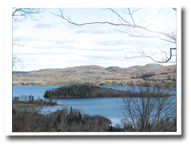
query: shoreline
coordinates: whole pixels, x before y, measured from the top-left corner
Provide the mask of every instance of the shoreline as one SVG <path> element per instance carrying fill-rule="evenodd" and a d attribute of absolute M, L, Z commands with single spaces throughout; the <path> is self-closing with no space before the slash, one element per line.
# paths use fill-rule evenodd
<path fill-rule="evenodd" d="M 40 104 L 30 103 L 25 103 L 20 101 L 18 102 L 13 102 L 12 100 L 12 106 L 16 106 L 21 108 L 28 107 L 38 107 L 47 106 L 51 106 L 60 105 L 56 103 Z"/>
<path fill-rule="evenodd" d="M 166 97 L 177 96 L 175 95 L 171 95 L 167 96 L 112 96 L 98 97 L 100 96 L 92 97 L 87 97 L 83 96 L 77 97 L 73 96 L 69 97 L 53 97 L 50 99 L 72 99 L 85 98 L 116 98 L 120 97 L 123 98 L 128 97 L 126 98 L 130 97 L 128 98 L 137 97 L 146 97 L 144 98 L 148 97 L 146 98 L 151 97 L 160 97 L 158 98 Z"/>
<path fill-rule="evenodd" d="M 72 85 L 74 84 L 62 84 L 56 85 L 52 84 L 54 85 L 11 85 L 14 86 L 60 86 L 58 85 L 63 86 L 67 86 Z M 140 87 L 144 87 L 144 85 L 94 85 L 97 86 L 125 86 L 129 87 L 133 86 Z M 162 89 L 171 89 L 176 90 L 176 88 L 167 88 L 163 87 L 165 88 L 162 87 Z"/>

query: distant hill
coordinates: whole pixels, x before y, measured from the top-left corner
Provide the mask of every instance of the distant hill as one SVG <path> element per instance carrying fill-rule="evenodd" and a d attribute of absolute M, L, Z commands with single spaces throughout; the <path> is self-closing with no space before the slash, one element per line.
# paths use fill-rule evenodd
<path fill-rule="evenodd" d="M 30 71 L 14 71 L 11 73 L 16 74 L 16 73 L 25 74 L 30 73 Z"/>
<path fill-rule="evenodd" d="M 95 65 L 90 65 L 86 66 L 79 66 L 66 68 L 60 69 L 44 69 L 30 72 L 30 74 L 34 74 L 47 75 L 84 75 L 101 74 L 102 72 L 106 72 L 104 67 L 97 66 Z"/>
<path fill-rule="evenodd" d="M 143 81 L 147 80 L 151 82 L 159 82 L 163 81 L 164 85 L 169 85 L 169 89 L 171 87 L 175 88 L 176 86 L 176 65 L 167 66 L 163 66 L 159 64 L 146 64 L 148 65 L 140 66 L 134 66 L 127 68 L 123 68 L 116 66 L 111 66 L 106 68 L 104 67 L 93 65 L 79 66 L 60 69 L 44 69 L 28 72 L 13 72 L 13 85 L 49 85 L 72 84 L 76 84 L 91 83 L 97 85 L 130 85 L 132 81 L 137 85 L 141 85 Z"/>
<path fill-rule="evenodd" d="M 159 64 L 148 64 L 143 67 L 163 67 L 163 65 Z"/>
<path fill-rule="evenodd" d="M 148 64 L 144 66 L 134 66 L 127 68 L 121 68 L 117 66 L 113 66 L 106 68 L 99 66 L 95 65 L 79 66 L 66 68 L 60 69 L 43 69 L 29 72 L 27 72 L 31 74 L 48 75 L 96 75 L 111 74 L 115 73 L 120 74 L 126 74 L 137 71 L 138 70 L 146 68 L 154 68 L 163 67 L 162 65 L 158 64 Z"/>

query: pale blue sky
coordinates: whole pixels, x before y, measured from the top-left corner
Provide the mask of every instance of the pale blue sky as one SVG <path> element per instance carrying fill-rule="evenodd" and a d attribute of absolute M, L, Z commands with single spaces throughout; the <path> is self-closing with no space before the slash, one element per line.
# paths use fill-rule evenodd
<path fill-rule="evenodd" d="M 126 30 L 114 26 L 97 24 L 95 25 L 76 26 L 70 24 L 64 20 L 50 13 L 59 14 L 59 9 L 47 9 L 38 17 L 37 15 L 38 21 L 33 21 L 30 19 L 14 24 L 18 27 L 13 32 L 13 37 L 19 38 L 21 46 L 13 46 L 13 54 L 23 61 L 23 68 L 18 70 L 28 71 L 49 68 L 62 68 L 85 65 L 97 65 L 107 67 L 112 66 L 129 67 L 135 65 L 144 65 L 148 63 L 154 63 L 153 61 L 147 58 L 125 59 L 124 52 L 127 57 L 139 56 L 137 49 L 142 48 L 149 55 L 154 55 L 157 57 L 161 58 L 161 49 L 169 53 L 169 47 L 175 47 L 174 44 L 154 39 L 146 39 L 131 37 L 124 33 L 119 32 L 118 30 Z M 80 9 L 72 8 L 66 8 L 63 15 L 71 17 L 74 22 L 79 23 L 97 21 L 108 21 L 118 23 L 120 22 L 117 16 L 109 10 L 98 8 L 78 8 Z M 160 14 L 152 25 L 153 29 L 156 29 L 164 31 L 174 29 L 176 30 L 176 12 L 167 8 L 161 10 Z M 135 16 L 135 20 L 138 20 L 145 15 L 145 21 L 142 21 L 143 24 L 148 24 L 150 19 L 151 20 L 155 19 L 159 9 L 143 9 Z M 114 9 L 123 16 L 126 16 L 121 9 Z M 175 63 L 168 63 L 167 65 L 171 65 Z M 157 46 L 161 48 L 160 51 Z"/>

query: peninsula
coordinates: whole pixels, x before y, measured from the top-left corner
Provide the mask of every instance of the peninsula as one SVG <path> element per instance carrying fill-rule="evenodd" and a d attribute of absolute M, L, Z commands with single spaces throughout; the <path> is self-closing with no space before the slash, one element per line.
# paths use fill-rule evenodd
<path fill-rule="evenodd" d="M 158 90 L 156 91 L 155 89 L 151 89 L 151 87 L 145 87 L 147 88 L 143 91 L 140 86 L 140 90 L 133 91 L 131 90 L 127 90 L 123 91 L 121 90 L 117 90 L 110 88 L 102 87 L 89 84 L 74 84 L 76 85 L 63 86 L 58 88 L 50 89 L 52 90 L 47 90 L 44 94 L 44 98 L 80 98 L 99 97 L 165 97 L 173 95 L 171 94 L 170 93 Z"/>

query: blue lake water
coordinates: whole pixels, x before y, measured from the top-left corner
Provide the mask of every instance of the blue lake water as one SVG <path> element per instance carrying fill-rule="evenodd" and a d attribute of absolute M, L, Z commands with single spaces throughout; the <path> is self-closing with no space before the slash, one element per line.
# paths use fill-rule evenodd
<path fill-rule="evenodd" d="M 61 109 L 64 107 L 69 108 L 71 107 L 75 109 L 79 109 L 83 114 L 96 115 L 100 115 L 105 117 L 111 120 L 113 125 L 118 124 L 116 123 L 120 124 L 120 121 L 123 116 L 123 112 L 121 102 L 122 104 L 122 98 L 118 97 L 108 97 L 104 98 L 82 98 L 62 99 L 53 99 L 60 105 L 52 106 L 47 106 L 39 107 L 39 108 L 43 113 L 57 111 L 55 110 Z M 36 99 L 40 98 L 44 99 L 43 96 L 45 91 L 53 88 L 57 88 L 65 85 L 55 85 L 53 86 L 13 86 L 13 98 L 16 96 L 27 95 L 27 96 L 31 94 L 35 97 L 33 98 Z M 104 87 L 121 90 L 126 90 L 131 88 L 132 87 L 124 86 L 101 86 Z M 172 102 L 176 103 L 176 97 L 174 97 L 174 101 Z M 136 88 L 135 86 L 135 90 L 136 92 Z M 175 92 L 174 90 L 173 93 Z"/>

